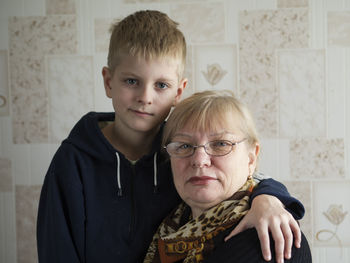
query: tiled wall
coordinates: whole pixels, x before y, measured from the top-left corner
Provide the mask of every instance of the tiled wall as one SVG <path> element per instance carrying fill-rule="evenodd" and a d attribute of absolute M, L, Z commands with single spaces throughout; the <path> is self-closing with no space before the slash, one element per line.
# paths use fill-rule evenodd
<path fill-rule="evenodd" d="M 111 102 L 105 97 L 100 69 L 105 65 L 108 45 L 108 29 L 111 22 L 139 9 L 157 9 L 167 13 L 175 20 L 179 22 L 188 42 L 187 76 L 191 80 L 185 96 L 195 91 L 210 89 L 231 89 L 251 107 L 256 117 L 262 144 L 261 171 L 285 183 L 292 194 L 303 201 L 307 211 L 301 225 L 312 247 L 315 263 L 350 262 L 350 35 L 350 0 L 145 0 L 0 0 L 0 11 L 0 262 L 37 262 L 35 238 L 35 221 L 41 185 L 50 161 L 61 140 L 66 137 L 70 129 L 82 114 L 90 110 L 103 111 L 112 111 Z"/>

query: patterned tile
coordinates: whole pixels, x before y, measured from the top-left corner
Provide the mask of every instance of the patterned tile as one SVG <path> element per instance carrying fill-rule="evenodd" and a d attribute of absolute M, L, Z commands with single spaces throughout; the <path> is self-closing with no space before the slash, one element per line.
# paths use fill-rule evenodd
<path fill-rule="evenodd" d="M 202 43 L 207 42 L 218 43 L 225 41 L 225 13 L 224 4 L 220 2 L 214 3 L 200 3 L 182 4 L 172 5 L 170 12 L 170 17 L 176 21 L 180 24 L 180 29 L 184 33 L 186 40 L 188 44 L 195 43 Z M 204 18 L 206 19 L 199 19 Z"/>
<path fill-rule="evenodd" d="M 212 45 L 208 46 L 202 45 L 194 47 L 195 69 L 195 75 L 196 91 L 201 91 L 209 89 L 218 89 L 216 90 L 226 89 L 231 90 L 235 92 L 237 91 L 237 67 L 236 63 L 237 59 L 237 49 L 236 45 Z"/>
<path fill-rule="evenodd" d="M 291 8 L 308 7 L 309 5 L 309 0 L 277 0 L 277 4 L 278 8 Z"/>
<path fill-rule="evenodd" d="M 325 58 L 323 50 L 295 50 L 293 51 L 283 51 L 277 52 L 278 56 L 278 63 L 277 67 L 278 77 L 279 97 L 279 128 L 280 136 L 287 137 L 318 137 L 326 135 L 326 117 L 325 78 Z"/>
<path fill-rule="evenodd" d="M 263 137 L 276 137 L 277 131 L 277 92 L 275 86 L 275 49 L 298 48 L 307 47 L 309 39 L 308 10 L 299 8 L 300 9 L 283 9 L 268 11 L 248 11 L 240 12 L 239 20 L 240 34 L 239 50 L 240 54 L 240 91 L 242 98 L 253 110 L 257 119 L 257 127 Z"/>
<path fill-rule="evenodd" d="M 0 116 L 5 116 L 9 115 L 9 99 L 8 70 L 8 60 L 7 51 L 5 50 L 0 50 Z"/>
<path fill-rule="evenodd" d="M 312 194 L 311 187 L 311 182 L 309 181 L 283 181 L 284 184 L 287 188 L 290 194 L 294 197 L 301 201 L 304 206 L 305 210 L 305 215 L 300 221 L 300 225 L 301 229 L 305 235 L 310 245 L 312 245 L 311 244 L 313 240 L 313 236 L 312 225 L 313 227 L 312 218 L 312 202 L 311 198 Z"/>
<path fill-rule="evenodd" d="M 328 19 L 328 45 L 330 46 L 345 47 L 350 47 L 350 11 L 340 11 L 338 12 L 329 12 L 327 17 Z"/>
<path fill-rule="evenodd" d="M 0 158 L 0 192 L 11 192 L 12 190 L 12 184 L 11 165 L 11 161 L 7 159 Z"/>
<path fill-rule="evenodd" d="M 349 196 L 350 181 L 346 180 L 341 181 L 320 181 L 314 183 L 314 192 L 313 190 L 314 200 L 313 204 L 314 212 L 314 226 L 315 230 L 314 241 L 314 246 L 328 247 L 326 246 L 338 247 L 338 258 L 342 252 L 342 246 L 350 246 L 350 222 L 349 218 L 350 206 L 350 194 Z"/>
<path fill-rule="evenodd" d="M 87 112 L 93 110 L 94 82 L 94 75 L 92 61 L 92 57 L 88 56 L 50 56 L 48 59 L 48 71 L 47 75 L 50 80 L 49 85 L 49 96 L 50 100 L 49 104 L 50 142 L 59 142 L 68 136 L 69 132 L 78 120 Z"/>
<path fill-rule="evenodd" d="M 344 140 L 342 139 L 309 138 L 307 139 L 295 139 L 290 141 L 290 156 L 291 178 L 300 179 L 319 179 L 344 178 Z"/>
<path fill-rule="evenodd" d="M 25 263 L 37 262 L 36 237 L 36 223 L 38 204 L 41 188 L 41 186 L 23 186 L 18 185 L 16 188 L 16 226 L 17 232 L 17 258 L 18 262 L 27 262 Z"/>
<path fill-rule="evenodd" d="M 40 143 L 48 141 L 48 118 L 47 114 L 48 106 L 48 99 L 47 88 L 45 84 L 44 56 L 50 54 L 72 54 L 77 52 L 77 33 L 76 20 L 75 16 L 66 16 L 32 17 L 17 17 L 11 18 L 9 24 L 10 46 L 10 70 L 11 92 L 13 127 L 13 139 L 15 143 Z"/>
<path fill-rule="evenodd" d="M 46 0 L 46 14 L 50 15 L 67 14 L 76 14 L 76 2 L 78 1 L 72 0 Z"/>

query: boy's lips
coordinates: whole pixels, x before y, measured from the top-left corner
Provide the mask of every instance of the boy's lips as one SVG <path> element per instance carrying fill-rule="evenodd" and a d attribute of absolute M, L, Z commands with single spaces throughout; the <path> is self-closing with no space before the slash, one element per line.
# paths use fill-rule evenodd
<path fill-rule="evenodd" d="M 187 181 L 190 183 L 194 185 L 205 185 L 209 183 L 210 181 L 214 181 L 218 179 L 213 177 L 207 176 L 194 176 L 192 177 Z"/>
<path fill-rule="evenodd" d="M 154 114 L 144 111 L 140 110 L 138 110 L 131 109 L 129 110 L 140 116 L 153 116 Z"/>

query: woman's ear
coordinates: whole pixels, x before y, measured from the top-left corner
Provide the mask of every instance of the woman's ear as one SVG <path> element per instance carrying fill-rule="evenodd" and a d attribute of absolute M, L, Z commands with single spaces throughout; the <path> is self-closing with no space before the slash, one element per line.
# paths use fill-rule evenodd
<path fill-rule="evenodd" d="M 249 150 L 248 155 L 249 160 L 248 165 L 249 171 L 249 175 L 253 175 L 257 166 L 257 161 L 260 149 L 260 147 L 258 143 L 256 143 L 256 145 Z"/>

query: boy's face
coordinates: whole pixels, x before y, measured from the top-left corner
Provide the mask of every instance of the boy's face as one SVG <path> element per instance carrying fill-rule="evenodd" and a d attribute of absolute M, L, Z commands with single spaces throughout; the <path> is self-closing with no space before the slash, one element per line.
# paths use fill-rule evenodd
<path fill-rule="evenodd" d="M 103 70 L 104 83 L 107 96 L 112 99 L 114 108 L 116 115 L 116 120 L 118 127 L 126 132 L 150 132 L 158 129 L 168 115 L 171 108 L 177 103 L 181 96 L 182 92 L 186 85 L 187 79 L 179 79 L 178 72 L 179 64 L 179 60 L 170 57 L 162 58 L 154 58 L 146 60 L 140 57 L 126 55 L 121 58 L 114 72 L 110 72 L 106 66 Z"/>

